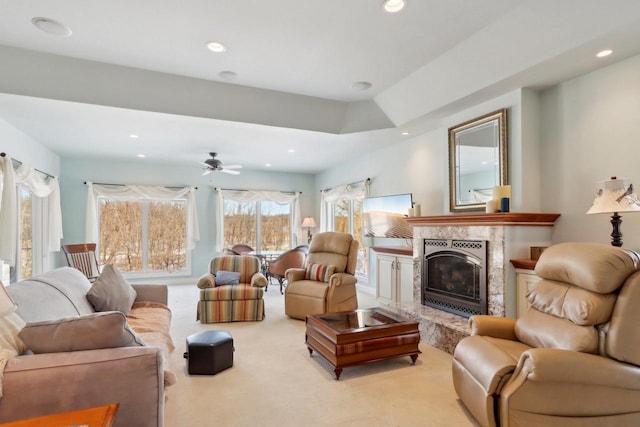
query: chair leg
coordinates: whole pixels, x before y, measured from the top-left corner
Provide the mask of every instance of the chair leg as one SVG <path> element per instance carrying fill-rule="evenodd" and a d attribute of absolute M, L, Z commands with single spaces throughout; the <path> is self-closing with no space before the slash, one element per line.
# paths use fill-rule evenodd
<path fill-rule="evenodd" d="M 278 281 L 280 286 L 280 290 L 281 294 L 283 294 L 284 284 L 284 277 L 278 277 Z"/>

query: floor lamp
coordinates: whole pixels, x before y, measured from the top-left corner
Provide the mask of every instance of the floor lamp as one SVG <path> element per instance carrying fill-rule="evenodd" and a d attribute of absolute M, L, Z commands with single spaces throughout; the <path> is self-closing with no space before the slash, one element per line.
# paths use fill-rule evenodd
<path fill-rule="evenodd" d="M 591 207 L 586 214 L 600 214 L 605 213 L 612 214 L 611 219 L 613 230 L 611 234 L 612 239 L 611 244 L 618 247 L 622 247 L 621 217 L 618 213 L 627 212 L 640 212 L 640 201 L 633 191 L 633 185 L 629 179 L 618 179 L 612 176 L 611 180 L 599 182 L 599 189 Z"/>
<path fill-rule="evenodd" d="M 315 220 L 311 217 L 305 217 L 301 226 L 304 228 L 307 228 L 308 238 L 308 243 L 310 243 L 312 239 L 312 235 L 310 229 L 316 227 L 316 225 Z"/>

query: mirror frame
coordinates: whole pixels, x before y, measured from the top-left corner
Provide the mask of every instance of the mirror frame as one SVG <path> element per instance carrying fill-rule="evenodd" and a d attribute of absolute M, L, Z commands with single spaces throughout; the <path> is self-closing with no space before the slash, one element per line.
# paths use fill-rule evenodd
<path fill-rule="evenodd" d="M 457 192 L 458 177 L 457 170 L 458 159 L 456 157 L 456 136 L 460 132 L 484 125 L 489 122 L 497 120 L 498 124 L 498 137 L 496 143 L 498 150 L 499 165 L 497 165 L 499 173 L 499 183 L 495 185 L 508 185 L 507 136 L 507 109 L 500 109 L 449 128 L 448 133 L 449 157 L 449 186 L 450 210 L 453 212 L 486 210 L 486 203 L 476 203 L 460 204 L 457 202 L 459 199 Z"/>

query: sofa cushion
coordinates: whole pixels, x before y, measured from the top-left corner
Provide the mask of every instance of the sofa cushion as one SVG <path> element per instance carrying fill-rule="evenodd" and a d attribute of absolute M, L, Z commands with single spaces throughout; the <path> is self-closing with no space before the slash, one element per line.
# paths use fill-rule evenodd
<path fill-rule="evenodd" d="M 305 271 L 305 280 L 312 280 L 326 282 L 328 283 L 331 276 L 335 273 L 336 269 L 335 265 L 312 264 L 308 264 Z"/>
<path fill-rule="evenodd" d="M 533 308 L 531 308 L 516 321 L 515 330 L 515 334 L 520 341 L 532 347 L 541 348 L 554 348 L 589 353 L 597 353 L 598 349 L 598 334 L 596 328 L 592 326 L 583 326 L 577 325 L 569 320 L 541 312 Z"/>
<path fill-rule="evenodd" d="M 232 285 L 239 285 L 240 273 L 238 272 L 230 271 L 226 271 L 222 270 L 215 273 L 215 286 Z"/>
<path fill-rule="evenodd" d="M 35 353 L 49 353 L 86 350 L 120 347 L 143 346 L 144 342 L 129 327 L 123 312 L 111 311 L 56 320 L 28 324 L 20 331 L 19 336 L 28 348 Z"/>
<path fill-rule="evenodd" d="M 111 264 L 107 264 L 103 268 L 102 272 L 87 294 L 88 299 L 97 311 L 119 311 L 127 315 L 129 314 L 137 295 L 135 290 L 127 281 L 119 270 Z"/>
<path fill-rule="evenodd" d="M 530 289 L 527 295 L 527 299 L 532 306 L 539 311 L 569 320 L 578 325 L 587 325 L 591 326 L 607 322 L 610 318 L 616 301 L 616 295 L 595 293 L 566 283 L 543 279 L 530 285 Z"/>
<path fill-rule="evenodd" d="M 235 286 L 220 286 L 213 288 L 200 289 L 200 300 L 203 301 L 228 300 L 247 300 L 262 299 L 264 294 L 263 288 L 243 284 Z"/>
<path fill-rule="evenodd" d="M 63 267 L 26 279 L 20 282 L 9 285 L 7 290 L 18 307 L 17 313 L 28 323 L 94 313 L 95 309 L 88 300 L 86 296 L 91 287 L 91 282 L 78 270 L 71 267 Z"/>
<path fill-rule="evenodd" d="M 619 288 L 622 284 L 637 268 L 638 259 L 637 254 L 613 246 L 594 243 L 575 243 L 569 242 L 553 245 L 545 250 L 536 264 L 535 271 L 537 276 L 547 279 L 564 282 L 598 293 L 609 293 Z"/>

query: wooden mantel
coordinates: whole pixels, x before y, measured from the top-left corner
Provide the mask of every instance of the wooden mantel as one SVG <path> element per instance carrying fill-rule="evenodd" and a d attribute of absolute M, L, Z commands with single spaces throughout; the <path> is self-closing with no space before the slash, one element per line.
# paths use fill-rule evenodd
<path fill-rule="evenodd" d="M 504 226 L 554 226 L 556 220 L 562 214 L 556 213 L 535 213 L 513 212 L 507 212 L 503 213 L 493 213 L 489 214 L 485 213 L 471 214 L 456 214 L 436 216 L 410 217 L 406 218 L 410 225 L 415 226 Z"/>

